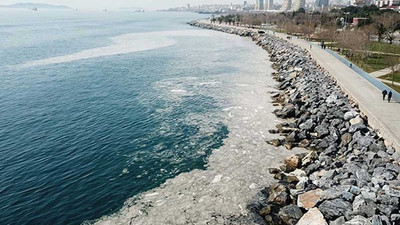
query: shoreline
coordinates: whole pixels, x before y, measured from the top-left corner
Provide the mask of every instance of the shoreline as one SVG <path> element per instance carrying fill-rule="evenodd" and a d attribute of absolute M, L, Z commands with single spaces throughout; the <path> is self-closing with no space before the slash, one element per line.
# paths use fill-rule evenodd
<path fill-rule="evenodd" d="M 271 168 L 269 172 L 273 174 L 278 183 L 267 187 L 264 193 L 266 200 L 258 202 L 258 212 L 268 224 L 339 224 L 388 224 L 400 222 L 399 206 L 400 188 L 399 176 L 400 178 L 399 155 L 392 147 L 385 146 L 384 139 L 377 134 L 370 126 L 366 117 L 361 114 L 357 104 L 351 101 L 331 75 L 315 61 L 307 50 L 275 36 L 260 34 L 255 30 L 193 21 L 190 25 L 238 35 L 250 37 L 271 54 L 271 59 L 277 72 L 274 77 L 280 83 L 277 87 L 281 92 L 272 96 L 276 105 L 281 105 L 281 109 L 274 111 L 277 117 L 290 120 L 279 125 L 272 133 L 280 133 L 283 138 L 268 141 L 275 146 L 284 146 L 289 149 L 298 146 L 309 150 L 309 154 L 295 154 L 285 159 L 284 164 L 278 168 Z"/>
<path fill-rule="evenodd" d="M 105 216 L 94 222 L 101 224 L 202 224 L 207 223 L 212 224 L 263 224 L 262 218 L 256 214 L 252 213 L 248 207 L 250 203 L 259 198 L 259 192 L 273 181 L 273 175 L 268 173 L 268 168 L 272 166 L 278 166 L 282 160 L 294 152 L 285 151 L 283 147 L 274 147 L 267 144 L 266 140 L 279 137 L 277 134 L 269 134 L 268 130 L 273 129 L 280 121 L 273 114 L 274 107 L 267 91 L 274 91 L 275 82 L 271 75 L 273 71 L 268 60 L 268 53 L 254 44 L 251 40 L 224 34 L 213 32 L 217 36 L 224 35 L 241 47 L 252 48 L 247 54 L 255 59 L 247 61 L 252 69 L 244 69 L 245 73 L 240 73 L 236 76 L 226 76 L 230 80 L 229 85 L 236 86 L 223 91 L 229 98 L 231 107 L 225 108 L 220 112 L 226 116 L 224 122 L 229 128 L 228 138 L 224 139 L 224 145 L 218 149 L 213 150 L 208 160 L 206 170 L 194 170 L 179 175 L 167 181 L 159 187 L 138 195 L 126 201 L 123 208 L 117 213 Z M 235 62 L 239 62 L 235 56 Z"/>

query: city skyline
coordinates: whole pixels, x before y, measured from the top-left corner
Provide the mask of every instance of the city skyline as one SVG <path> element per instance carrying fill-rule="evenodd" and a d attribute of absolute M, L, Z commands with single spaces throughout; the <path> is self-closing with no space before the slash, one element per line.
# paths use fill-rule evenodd
<path fill-rule="evenodd" d="M 35 3 L 40 3 L 60 5 L 64 5 L 72 8 L 89 9 L 117 9 L 125 7 L 139 7 L 150 10 L 157 10 L 183 6 L 188 4 L 192 5 L 211 4 L 242 4 L 245 2 L 242 0 L 184 0 L 186 1 L 178 0 L 119 0 L 112 0 L 114 1 L 106 0 L 2 0 L 0 4 L 5 5 L 30 2 Z M 256 2 L 251 0 L 247 3 L 252 4 Z"/>

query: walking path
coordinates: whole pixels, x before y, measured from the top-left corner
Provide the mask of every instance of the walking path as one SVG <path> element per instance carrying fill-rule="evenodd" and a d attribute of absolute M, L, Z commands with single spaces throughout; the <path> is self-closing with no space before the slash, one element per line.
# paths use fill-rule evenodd
<path fill-rule="evenodd" d="M 335 78 L 340 86 L 351 99 L 358 103 L 360 109 L 368 118 L 368 122 L 373 128 L 378 130 L 380 134 L 384 137 L 387 144 L 391 145 L 400 151 L 400 104 L 397 102 L 388 103 L 387 101 L 382 101 L 381 91 L 384 87 L 382 83 L 371 77 L 374 81 L 356 71 L 358 68 L 354 66 L 351 69 L 345 60 L 340 60 L 336 55 L 336 57 L 331 53 L 316 46 L 313 46 L 310 50 L 310 44 L 308 41 L 301 39 L 293 38 L 288 41 L 301 47 L 308 50 L 313 58 Z M 278 33 L 275 34 L 284 39 L 289 35 Z"/>
<path fill-rule="evenodd" d="M 392 72 L 391 68 L 387 68 L 380 70 L 370 73 L 371 76 L 375 77 L 379 77 L 384 75 L 389 74 Z M 396 66 L 395 65 L 395 70 L 399 70 L 400 68 L 400 64 Z"/>
<path fill-rule="evenodd" d="M 331 50 L 324 50 L 317 46 L 303 39 L 299 39 L 293 36 L 289 41 L 287 37 L 291 35 L 269 31 L 266 31 L 270 34 L 274 33 L 276 36 L 286 40 L 310 52 L 312 58 L 330 74 L 335 79 L 346 94 L 359 105 L 359 107 L 362 112 L 368 119 L 369 125 L 375 129 L 385 140 L 386 146 L 393 146 L 400 154 L 400 95 L 393 91 L 395 100 L 390 103 L 382 100 L 381 90 L 385 89 L 390 90 L 391 88 L 387 86 L 361 69 L 354 65 L 350 69 L 349 64 L 351 63 Z M 231 27 L 235 27 L 237 26 L 227 25 L 220 24 L 223 26 Z M 310 45 L 314 46 L 310 49 Z"/>

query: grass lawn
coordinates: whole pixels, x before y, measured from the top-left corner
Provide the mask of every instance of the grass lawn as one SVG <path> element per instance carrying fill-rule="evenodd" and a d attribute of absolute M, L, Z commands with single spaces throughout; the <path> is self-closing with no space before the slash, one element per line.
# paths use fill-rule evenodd
<path fill-rule="evenodd" d="M 399 70 L 395 72 L 394 75 L 394 81 L 396 82 L 400 82 L 400 70 Z M 380 77 L 378 78 L 384 79 L 390 81 L 392 81 L 392 74 L 388 74 Z"/>
<path fill-rule="evenodd" d="M 378 42 L 371 42 L 368 49 L 370 51 L 375 51 L 380 52 L 391 53 L 400 54 L 400 45 L 391 44 Z"/>
<path fill-rule="evenodd" d="M 376 71 L 390 67 L 390 61 L 393 56 L 381 54 L 375 54 L 371 53 L 370 55 L 361 60 L 362 59 L 355 59 L 347 58 L 351 61 L 356 65 L 361 68 L 368 73 Z M 367 51 L 373 51 L 387 53 L 395 53 L 400 54 L 400 45 L 395 45 L 393 44 L 391 45 L 387 43 L 371 42 L 369 46 Z M 335 50 L 338 48 L 336 43 L 329 43 L 326 45 L 330 48 L 332 48 Z M 399 58 L 399 63 L 400 61 L 400 55 Z"/>
<path fill-rule="evenodd" d="M 400 93 L 400 86 L 394 85 L 393 85 L 389 82 L 384 82 L 386 85 L 392 88 L 397 92 Z"/>
<path fill-rule="evenodd" d="M 376 71 L 390 67 L 390 65 L 388 62 L 390 57 L 394 57 L 393 56 L 389 56 L 377 54 L 372 54 L 361 60 L 354 61 L 356 62 L 354 63 L 368 73 Z"/>

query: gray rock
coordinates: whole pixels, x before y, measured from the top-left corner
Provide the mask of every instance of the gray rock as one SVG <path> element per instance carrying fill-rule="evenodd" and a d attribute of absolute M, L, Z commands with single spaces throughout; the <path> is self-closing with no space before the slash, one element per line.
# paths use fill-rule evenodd
<path fill-rule="evenodd" d="M 351 204 L 341 199 L 335 199 L 333 200 L 328 200 L 324 201 L 321 205 L 320 203 L 319 207 L 318 207 L 326 219 L 331 220 L 333 220 L 341 216 L 344 216 L 346 211 L 351 207 Z"/>
<path fill-rule="evenodd" d="M 374 141 L 374 139 L 370 137 L 366 136 L 365 136 L 363 137 L 362 137 L 358 139 L 357 139 L 356 143 L 357 143 L 359 149 L 364 148 L 368 148 Z"/>
<path fill-rule="evenodd" d="M 355 173 L 358 182 L 362 182 L 362 183 L 371 181 L 371 175 L 364 169 L 360 169 L 356 171 L 356 175 Z"/>
<path fill-rule="evenodd" d="M 346 222 L 344 216 L 342 216 L 333 221 L 331 221 L 329 225 L 342 225 Z"/>
<path fill-rule="evenodd" d="M 298 221 L 303 215 L 303 214 L 299 207 L 295 205 L 287 205 L 280 209 L 278 216 L 279 216 L 280 220 L 281 220 L 285 223 L 291 225 L 295 225 Z"/>
<path fill-rule="evenodd" d="M 353 196 L 355 195 L 349 192 L 344 192 L 341 196 L 343 199 L 349 202 L 352 202 L 355 196 Z"/>
<path fill-rule="evenodd" d="M 368 199 L 373 201 L 376 202 L 376 195 L 375 193 L 370 191 L 363 190 L 362 189 L 361 194 L 364 199 Z"/>
<path fill-rule="evenodd" d="M 303 130 L 309 131 L 310 130 L 314 127 L 314 123 L 313 123 L 312 119 L 308 119 L 308 120 L 301 124 L 299 126 L 300 129 Z"/>
<path fill-rule="evenodd" d="M 358 112 L 354 111 L 349 111 L 344 114 L 344 118 L 347 122 L 348 121 L 358 116 L 359 114 Z"/>
<path fill-rule="evenodd" d="M 355 124 L 350 126 L 349 128 L 349 132 L 352 133 L 356 132 L 357 131 L 361 131 L 366 132 L 367 128 L 364 124 L 358 123 L 360 124 Z"/>
<path fill-rule="evenodd" d="M 359 196 L 356 196 L 353 202 L 353 214 L 357 215 L 361 215 L 369 217 L 371 217 L 376 214 L 377 205 L 372 201 L 364 199 L 361 195 L 357 195 Z"/>
<path fill-rule="evenodd" d="M 346 222 L 346 223 L 343 224 L 346 225 L 372 225 L 370 221 L 364 217 L 359 215 L 357 216 L 356 216 L 352 219 L 351 220 Z"/>
<path fill-rule="evenodd" d="M 317 137 L 319 137 L 320 138 L 325 136 L 329 134 L 328 124 L 320 124 L 322 125 L 318 125 L 315 129 L 315 130 L 317 133 Z"/>
<path fill-rule="evenodd" d="M 392 222 L 395 222 L 393 223 L 397 225 L 398 223 L 399 225 L 400 219 L 400 214 L 392 214 L 391 217 L 390 216 Z"/>
<path fill-rule="evenodd" d="M 352 141 L 353 137 L 350 133 L 344 133 L 346 134 L 342 135 L 341 140 L 342 140 L 341 144 L 344 146 L 346 146 Z"/>
<path fill-rule="evenodd" d="M 279 205 L 285 205 L 288 201 L 289 197 L 287 187 L 281 184 L 276 184 L 272 185 L 269 192 L 269 196 L 267 200 L 269 202 Z"/>
<path fill-rule="evenodd" d="M 372 218 L 372 222 L 371 220 L 372 225 L 383 225 L 383 223 L 382 218 L 378 215 L 374 215 Z"/>
<path fill-rule="evenodd" d="M 359 116 L 358 116 L 354 118 L 349 121 L 351 125 L 357 124 L 360 123 L 364 123 L 363 119 Z"/>

